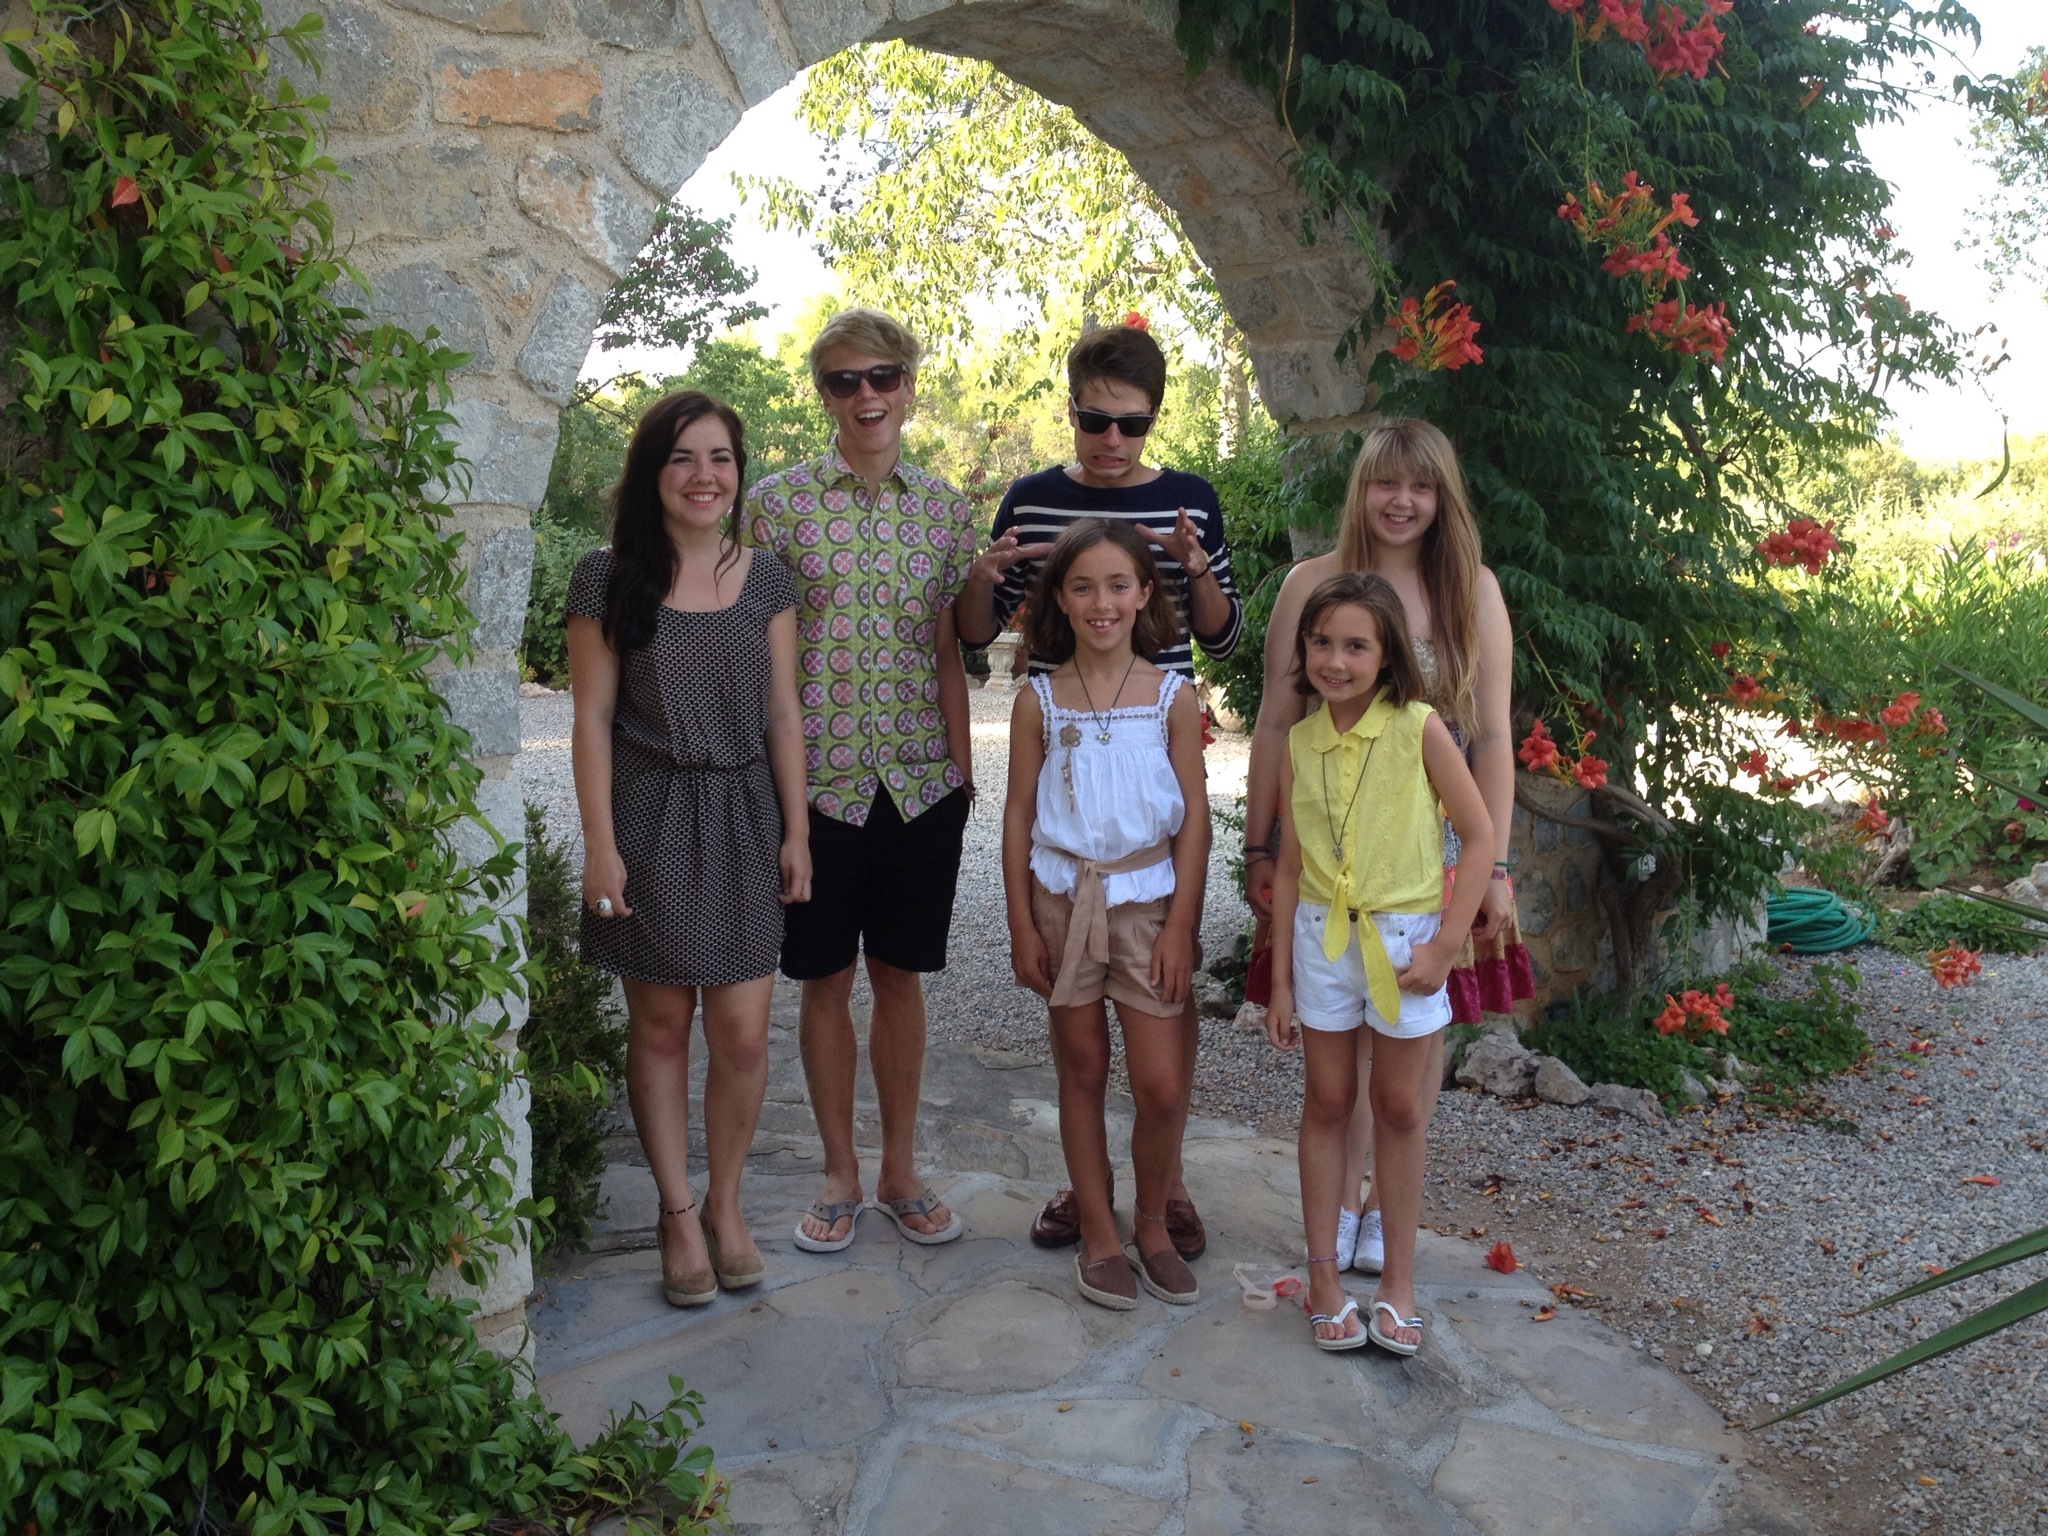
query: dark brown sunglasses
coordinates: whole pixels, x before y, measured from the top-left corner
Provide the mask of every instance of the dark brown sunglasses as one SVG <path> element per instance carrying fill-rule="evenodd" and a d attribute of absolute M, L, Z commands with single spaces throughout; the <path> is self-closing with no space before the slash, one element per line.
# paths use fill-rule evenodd
<path fill-rule="evenodd" d="M 825 371 L 820 377 L 821 384 L 834 398 L 847 399 L 853 397 L 859 392 L 863 379 L 879 394 L 892 394 L 904 383 L 907 371 L 902 364 L 874 365 L 866 370 L 846 369 Z"/>

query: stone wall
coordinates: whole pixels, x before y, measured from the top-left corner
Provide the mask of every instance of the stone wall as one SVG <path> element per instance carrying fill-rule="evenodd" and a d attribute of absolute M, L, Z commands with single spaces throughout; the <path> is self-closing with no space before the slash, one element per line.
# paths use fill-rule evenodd
<path fill-rule="evenodd" d="M 811 63 L 867 38 L 899 37 L 925 48 L 984 59 L 1077 114 L 1163 196 L 1212 270 L 1247 343 L 1265 403 L 1282 421 L 1325 432 L 1356 423 L 1369 398 L 1359 366 L 1337 361 L 1336 345 L 1369 290 L 1362 263 L 1335 234 L 1304 245 L 1309 210 L 1284 169 L 1289 145 L 1271 105 L 1218 69 L 1190 81 L 1173 38 L 1173 0 L 274 0 L 281 17 L 318 9 L 326 22 L 322 73 L 297 83 L 330 98 L 331 151 L 347 179 L 331 196 L 340 237 L 371 287 L 366 307 L 475 355 L 457 376 L 454 437 L 471 470 L 450 492 L 454 526 L 466 534 L 477 649 L 470 663 L 437 679 L 455 718 L 469 730 L 488 780 L 486 814 L 508 838 L 521 830 L 510 765 L 518 749 L 517 654 L 532 564 L 530 517 L 544 491 L 558 428 L 607 291 L 647 240 L 656 213 L 745 113 Z M 511 1339 L 532 1271 L 523 1250 L 501 1265 L 478 1332 Z M 525 1147 L 523 1100 L 507 1099 L 516 1145 Z"/>
<path fill-rule="evenodd" d="M 1612 944 L 1597 896 L 1607 877 L 1600 846 L 1589 830 L 1536 815 L 1519 802 L 1513 812 L 1509 861 L 1517 899 L 1517 914 L 1532 963 L 1536 988 L 1529 1012 L 1534 1017 L 1548 1004 L 1588 984 L 1601 993 L 1612 989 L 1615 979 Z M 1588 792 L 1546 776 L 1517 773 L 1518 800 L 1528 798 L 1558 816 L 1583 819 L 1591 815 Z"/>

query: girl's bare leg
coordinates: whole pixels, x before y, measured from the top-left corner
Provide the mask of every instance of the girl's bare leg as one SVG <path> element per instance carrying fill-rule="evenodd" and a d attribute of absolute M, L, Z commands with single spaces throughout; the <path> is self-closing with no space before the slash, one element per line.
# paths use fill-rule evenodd
<path fill-rule="evenodd" d="M 1333 1316 L 1344 1304 L 1344 1293 L 1335 1262 L 1315 1262 L 1333 1255 L 1345 1160 L 1345 1138 L 1357 1092 L 1357 1045 L 1350 1032 L 1303 1029 L 1301 1033 L 1305 1058 L 1306 1086 L 1298 1142 L 1299 1170 L 1305 1235 L 1309 1251 L 1309 1311 Z M 1355 1317 L 1342 1326 L 1317 1324 L 1317 1335 L 1332 1340 L 1362 1331 Z"/>
<path fill-rule="evenodd" d="M 629 1021 L 626 1075 L 629 1102 L 637 1133 L 657 1186 L 661 1211 L 658 1222 L 665 1268 L 673 1274 L 709 1266 L 697 1211 L 685 1209 L 695 1204 L 688 1168 L 689 1122 L 689 1056 L 691 1025 L 699 994 L 696 988 L 659 985 L 626 978 L 624 984 Z"/>
<path fill-rule="evenodd" d="M 1184 1048 L 1185 1037 L 1180 1017 L 1148 1015 L 1119 1003 L 1117 1009 L 1126 1049 L 1126 1061 L 1135 1111 L 1132 1150 L 1138 1214 L 1159 1219 L 1136 1222 L 1133 1233 L 1141 1253 L 1148 1256 L 1172 1247 L 1164 1222 L 1165 1202 L 1178 1169 L 1186 1119 Z M 1082 1187 L 1076 1182 L 1077 1199 Z"/>
<path fill-rule="evenodd" d="M 1345 1160 L 1341 1187 L 1343 1208 L 1356 1214 L 1365 1209 L 1364 1188 L 1372 1170 L 1372 1118 L 1370 1092 L 1360 1091 L 1355 1094 L 1354 1108 L 1345 1134 Z M 1369 1083 L 1373 1034 L 1370 1028 L 1356 1030 L 1357 1081 L 1362 1089 Z"/>
<path fill-rule="evenodd" d="M 703 1105 L 709 1178 L 700 1209 L 719 1242 L 722 1261 L 755 1257 L 758 1252 L 742 1215 L 739 1194 L 742 1170 L 753 1140 L 765 1091 L 767 1071 L 766 1046 L 773 975 L 741 983 L 703 989 L 704 1027 L 708 1053 Z"/>
<path fill-rule="evenodd" d="M 1111 1060 L 1106 1007 L 1099 1001 L 1090 1004 L 1049 1009 L 1059 1090 L 1060 1137 L 1080 1222 L 1084 1265 L 1115 1256 L 1121 1249 L 1108 1194 L 1111 1167 L 1107 1145 L 1104 1102 Z"/>
<path fill-rule="evenodd" d="M 1375 1119 L 1375 1190 L 1384 1217 L 1385 1260 L 1376 1297 L 1397 1308 L 1405 1318 L 1415 1313 L 1414 1258 L 1422 1201 L 1428 1117 L 1436 1099 L 1436 1087 L 1429 1079 L 1433 1067 L 1440 1085 L 1442 1030 L 1418 1039 L 1378 1038 L 1375 1042 L 1375 1063 L 1369 1090 Z M 1420 1343 L 1420 1330 L 1390 1327 L 1382 1320 L 1382 1331 L 1403 1342 Z"/>

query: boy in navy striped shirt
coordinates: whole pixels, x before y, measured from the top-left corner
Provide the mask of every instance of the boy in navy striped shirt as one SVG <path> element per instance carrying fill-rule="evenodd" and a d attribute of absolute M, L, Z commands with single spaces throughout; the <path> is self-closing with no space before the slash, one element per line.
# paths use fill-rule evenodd
<path fill-rule="evenodd" d="M 1166 357 L 1143 327 L 1128 324 L 1088 332 L 1068 353 L 1069 419 L 1074 429 L 1075 463 L 1024 476 L 1010 486 L 996 516 L 989 545 L 973 563 L 954 610 L 959 637 L 968 645 L 987 645 L 1021 605 L 1056 537 L 1076 521 L 1095 518 L 1130 522 L 1155 547 L 1159 576 L 1172 592 L 1185 629 L 1175 645 L 1150 659 L 1161 668 L 1193 675 L 1189 632 L 1210 657 L 1229 656 L 1243 629 L 1242 605 L 1232 580 L 1220 505 L 1213 487 L 1200 476 L 1145 464 L 1144 443 L 1162 403 L 1166 379 Z M 1207 1245 L 1204 1230 L 1177 1170 L 1165 1213 L 1175 1246 L 1185 1259 L 1197 1258 Z M 1054 1248 L 1078 1241 L 1079 1225 L 1070 1190 L 1061 1190 L 1040 1213 L 1032 1228 L 1033 1242 Z M 1191 1093 L 1198 1022 L 1191 997 L 1183 1018 L 1187 1093 Z M 1049 670 L 1051 664 L 1032 657 L 1033 670 Z"/>

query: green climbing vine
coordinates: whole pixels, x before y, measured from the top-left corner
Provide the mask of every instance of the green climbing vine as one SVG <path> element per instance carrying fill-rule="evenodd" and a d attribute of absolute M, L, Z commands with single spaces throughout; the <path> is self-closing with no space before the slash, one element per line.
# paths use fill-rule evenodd
<path fill-rule="evenodd" d="M 686 1446 L 697 1404 L 682 1394 L 655 1421 L 633 1416 L 579 1456 L 515 1367 L 478 1347 L 464 1302 L 431 1282 L 447 1266 L 476 1284 L 533 1209 L 513 1210 L 498 1104 L 508 1082 L 500 1000 L 516 987 L 517 933 L 491 907 L 517 873 L 510 850 L 466 862 L 454 847 L 478 782 L 432 685 L 436 664 L 463 658 L 460 545 L 439 522 L 456 464 L 442 429 L 452 353 L 339 306 L 351 274 L 332 250 L 318 104 L 271 80 L 272 47 L 311 57 L 317 20 L 272 33 L 256 0 L 35 1 L 31 24 L 3 39 L 20 88 L 0 112 L 0 709 L 0 911 L 0 1529 L 20 1533 L 482 1531 L 516 1515 L 545 1530 L 664 1497 L 663 1530 L 699 1530 L 722 1496 L 706 1450 Z"/>
<path fill-rule="evenodd" d="M 1917 7 L 1893 0 L 1343 0 L 1182 0 L 1178 37 L 1196 69 L 1219 57 L 1272 97 L 1326 238 L 1350 238 L 1368 252 L 1382 287 L 1350 332 L 1349 345 L 1370 350 L 1376 409 L 1431 418 L 1458 443 L 1492 564 L 1515 617 L 1519 720 L 1559 723 L 1594 789 L 1596 814 L 1626 912 L 1650 914 L 1682 883 L 1711 907 L 1752 897 L 1773 874 L 1798 812 L 1785 799 L 1734 788 L 1716 704 L 1731 688 L 1727 641 L 1784 652 L 1793 628 L 1758 547 L 1785 526 L 1798 477 L 1869 435 L 1890 380 L 1953 373 L 1956 339 L 1930 312 L 1899 295 L 1901 256 L 1885 223 L 1890 191 L 1861 154 L 1859 133 L 1899 111 L 1949 35 L 1975 25 L 1953 0 Z"/>

